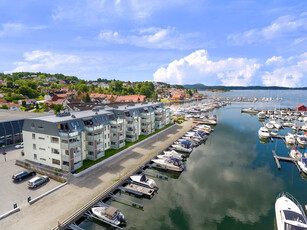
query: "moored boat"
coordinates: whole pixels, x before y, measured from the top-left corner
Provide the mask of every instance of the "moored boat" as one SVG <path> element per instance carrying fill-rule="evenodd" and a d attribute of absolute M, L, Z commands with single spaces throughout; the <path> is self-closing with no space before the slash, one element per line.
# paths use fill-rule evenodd
<path fill-rule="evenodd" d="M 141 175 L 136 175 L 130 176 L 131 181 L 136 184 L 146 187 L 151 188 L 157 188 L 156 182 L 152 179 L 151 178 L 147 178 L 144 174 L 139 174 Z"/>
<path fill-rule="evenodd" d="M 258 135 L 260 139 L 266 139 L 270 138 L 270 134 L 267 128 L 265 127 L 261 127 L 258 132 Z"/>
<path fill-rule="evenodd" d="M 299 202 L 291 195 L 288 193 L 283 192 L 278 195 L 275 204 L 275 211 L 277 227 L 278 230 L 307 230 L 307 219 L 303 209 Z"/>
<path fill-rule="evenodd" d="M 184 169 L 184 167 L 182 163 L 179 159 L 175 158 L 165 158 L 159 159 L 160 158 L 156 159 L 151 160 L 157 165 L 168 170 L 179 172 L 182 172 Z"/>
<path fill-rule="evenodd" d="M 108 205 L 104 203 L 100 203 L 100 206 L 97 207 L 93 207 L 91 210 L 94 215 L 103 221 L 110 223 L 117 226 L 121 224 L 126 222 L 124 216 L 120 211 L 120 210 L 114 207 Z"/>

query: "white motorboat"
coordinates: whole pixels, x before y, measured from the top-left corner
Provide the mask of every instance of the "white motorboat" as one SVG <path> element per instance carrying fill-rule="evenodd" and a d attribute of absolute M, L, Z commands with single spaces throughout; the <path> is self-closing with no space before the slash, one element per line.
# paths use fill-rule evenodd
<path fill-rule="evenodd" d="M 273 129 L 270 133 L 271 136 L 273 137 L 277 137 L 278 135 L 278 131 L 275 129 Z"/>
<path fill-rule="evenodd" d="M 284 122 L 283 125 L 285 127 L 293 127 L 294 123 L 290 122 Z"/>
<path fill-rule="evenodd" d="M 297 159 L 301 159 L 303 155 L 299 150 L 298 151 L 296 145 L 295 148 L 291 150 L 289 154 L 291 158 Z"/>
<path fill-rule="evenodd" d="M 265 127 L 271 130 L 272 129 L 275 127 L 274 124 L 273 124 L 270 122 L 266 123 L 265 122 Z"/>
<path fill-rule="evenodd" d="M 170 151 L 164 151 L 162 155 L 158 155 L 157 157 L 161 159 L 162 158 L 176 158 L 181 160 L 185 160 L 186 156 L 185 158 L 185 155 L 177 153 L 176 151 L 172 150 Z"/>
<path fill-rule="evenodd" d="M 112 224 L 117 226 L 121 224 L 126 222 L 124 216 L 120 211 L 120 210 L 114 207 L 108 205 L 104 203 L 100 203 L 100 206 L 96 207 L 93 207 L 91 210 L 94 215 L 100 219 L 104 221 Z"/>
<path fill-rule="evenodd" d="M 249 108 L 245 109 L 247 108 L 242 108 L 241 111 L 243 113 L 257 114 L 259 112 L 254 108 Z"/>
<path fill-rule="evenodd" d="M 261 120 L 266 119 L 266 113 L 263 111 L 262 111 L 258 113 L 258 119 Z"/>
<path fill-rule="evenodd" d="M 139 174 L 141 175 L 136 175 L 130 176 L 131 181 L 136 184 L 146 187 L 154 189 L 157 188 L 156 182 L 152 179 L 151 178 L 147 178 L 144 174 Z"/>
<path fill-rule="evenodd" d="M 276 129 L 281 129 L 282 128 L 282 124 L 274 120 L 269 123 L 273 124 Z"/>
<path fill-rule="evenodd" d="M 299 135 L 299 137 L 298 135 L 296 140 L 298 144 L 298 145 L 305 146 L 306 146 L 307 142 L 307 138 L 305 136 L 301 135 Z"/>
<path fill-rule="evenodd" d="M 285 136 L 286 145 L 287 144 L 289 144 L 294 145 L 296 142 L 294 135 L 290 133 L 289 132 L 287 136 Z"/>
<path fill-rule="evenodd" d="M 266 139 L 270 138 L 270 134 L 267 128 L 265 127 L 261 127 L 258 132 L 258 135 L 260 139 Z"/>
<path fill-rule="evenodd" d="M 291 195 L 288 193 L 280 193 L 277 198 L 275 204 L 275 211 L 277 227 L 278 230 L 307 230 L 307 219 L 303 209 L 299 202 Z"/>
<path fill-rule="evenodd" d="M 303 131 L 307 131 L 307 124 L 303 125 L 300 129 Z"/>
<path fill-rule="evenodd" d="M 173 171 L 180 172 L 184 170 L 184 167 L 182 163 L 179 159 L 175 158 L 164 158 L 160 159 L 153 159 L 152 161 L 157 165 L 163 168 Z"/>
<path fill-rule="evenodd" d="M 214 130 L 211 126 L 203 124 L 199 125 L 196 126 L 196 127 L 201 129 L 205 129 L 206 130 L 207 129 L 211 131 L 215 131 Z"/>
<path fill-rule="evenodd" d="M 298 164 L 302 171 L 306 174 L 307 174 L 307 158 L 305 157 L 303 157 L 297 161 Z"/>
<path fill-rule="evenodd" d="M 193 149 L 190 147 L 186 147 L 180 144 L 172 144 L 174 145 L 170 145 L 177 151 L 186 152 L 187 153 L 191 153 Z"/>

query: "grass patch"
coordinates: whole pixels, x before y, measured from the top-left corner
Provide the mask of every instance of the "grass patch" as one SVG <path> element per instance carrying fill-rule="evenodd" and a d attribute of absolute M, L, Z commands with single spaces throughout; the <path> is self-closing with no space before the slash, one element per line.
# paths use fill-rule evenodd
<path fill-rule="evenodd" d="M 44 109 L 43 108 L 41 109 L 36 109 L 33 111 L 32 112 L 40 113 L 44 113 Z"/>
<path fill-rule="evenodd" d="M 123 150 L 128 148 L 141 141 L 167 128 L 173 125 L 174 124 L 169 124 L 167 125 L 161 129 L 155 130 L 156 131 L 148 135 L 140 135 L 138 140 L 134 142 L 126 142 L 126 145 L 123 147 L 119 149 L 109 149 L 105 151 L 105 156 L 101 158 L 94 161 L 93 160 L 85 159 L 83 162 L 83 166 L 75 171 L 75 173 L 78 173 L 108 158 Z"/>

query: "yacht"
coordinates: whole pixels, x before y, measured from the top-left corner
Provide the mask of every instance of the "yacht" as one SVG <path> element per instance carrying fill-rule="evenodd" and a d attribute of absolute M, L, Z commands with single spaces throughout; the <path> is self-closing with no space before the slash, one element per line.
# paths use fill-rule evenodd
<path fill-rule="evenodd" d="M 260 139 L 266 139 L 270 138 L 270 134 L 267 128 L 265 127 L 261 127 L 258 132 L 258 135 Z"/>
<path fill-rule="evenodd" d="M 180 154 L 173 150 L 169 151 L 164 151 L 162 155 L 159 155 L 156 157 L 161 158 L 176 158 L 180 160 L 185 160 L 186 158 L 186 156 L 182 154 Z"/>
<path fill-rule="evenodd" d="M 306 131 L 307 133 L 307 124 L 306 124 L 302 126 L 301 129 L 302 131 Z"/>
<path fill-rule="evenodd" d="M 274 124 L 273 124 L 270 122 L 266 123 L 265 122 L 265 127 L 271 130 L 272 129 L 275 127 Z"/>
<path fill-rule="evenodd" d="M 269 123 L 273 124 L 276 129 L 281 129 L 282 127 L 281 123 L 278 122 L 274 120 Z"/>
<path fill-rule="evenodd" d="M 283 192 L 278 195 L 275 204 L 275 211 L 277 227 L 278 230 L 307 230 L 307 219 L 303 209 L 299 202 L 291 195 L 288 193 Z"/>
<path fill-rule="evenodd" d="M 91 210 L 94 215 L 100 219 L 104 221 L 112 224 L 117 226 L 121 224 L 126 222 L 125 219 L 124 215 L 120 212 L 120 210 L 114 207 L 108 205 L 104 203 L 99 203 L 99 206 L 97 207 L 93 207 Z"/>
<path fill-rule="evenodd" d="M 289 132 L 287 136 L 285 136 L 286 145 L 287 144 L 289 144 L 294 145 L 296 141 L 295 140 L 294 135 L 290 133 Z"/>
<path fill-rule="evenodd" d="M 156 182 L 153 179 L 149 178 L 148 178 L 143 174 L 139 175 L 136 175 L 130 176 L 131 181 L 136 184 L 146 187 L 154 189 L 157 188 Z"/>
<path fill-rule="evenodd" d="M 302 158 L 297 161 L 299 162 L 297 162 L 302 171 L 306 174 L 307 174 L 307 158 L 306 157 L 302 157 Z"/>
<path fill-rule="evenodd" d="M 172 146 L 174 149 L 175 150 L 188 153 L 191 153 L 193 149 L 192 150 L 191 145 L 186 146 L 188 145 L 177 144 L 173 144 Z"/>
<path fill-rule="evenodd" d="M 289 154 L 291 158 L 298 159 L 298 160 L 302 158 L 303 155 L 302 154 L 299 150 L 298 151 L 296 145 L 295 148 L 291 150 Z"/>
<path fill-rule="evenodd" d="M 181 172 L 184 170 L 184 167 L 182 163 L 179 159 L 175 158 L 165 158 L 159 159 L 160 158 L 156 159 L 151 160 L 157 165 L 161 167 L 172 171 Z"/>
<path fill-rule="evenodd" d="M 241 111 L 243 113 L 257 114 L 259 112 L 254 108 L 246 108 L 248 109 L 242 108 Z"/>
<path fill-rule="evenodd" d="M 278 135 L 278 131 L 275 129 L 273 129 L 270 133 L 271 136 L 273 137 L 277 137 Z"/>
<path fill-rule="evenodd" d="M 296 140 L 298 144 L 302 146 L 306 146 L 307 142 L 307 138 L 305 137 L 306 136 L 301 135 L 297 136 L 297 139 Z"/>
<path fill-rule="evenodd" d="M 263 111 L 262 111 L 258 113 L 258 119 L 261 120 L 266 119 L 266 113 Z"/>

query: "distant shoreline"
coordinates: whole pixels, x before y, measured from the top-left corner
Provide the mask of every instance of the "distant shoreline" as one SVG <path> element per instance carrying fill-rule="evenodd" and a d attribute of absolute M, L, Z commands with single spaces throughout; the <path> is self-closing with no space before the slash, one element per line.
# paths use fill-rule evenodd
<path fill-rule="evenodd" d="M 219 92 L 224 91 L 222 92 L 233 90 L 307 90 L 307 87 L 294 88 L 290 87 L 286 87 L 270 86 L 269 87 L 263 86 L 246 86 L 248 87 L 240 86 L 208 86 L 201 84 L 195 84 L 191 85 L 184 85 L 184 88 L 189 89 L 195 89 L 199 90 L 212 91 Z"/>

